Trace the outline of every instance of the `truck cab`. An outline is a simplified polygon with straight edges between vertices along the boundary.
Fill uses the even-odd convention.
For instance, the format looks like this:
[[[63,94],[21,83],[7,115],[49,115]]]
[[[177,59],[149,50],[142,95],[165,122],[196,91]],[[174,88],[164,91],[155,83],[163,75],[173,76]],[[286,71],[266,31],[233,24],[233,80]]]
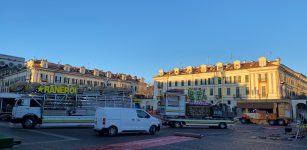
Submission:
[[[42,122],[42,99],[38,98],[28,97],[23,97],[16,99],[16,101],[12,111],[12,117],[11,122],[14,123],[21,123],[24,129],[25,128],[33,128],[38,124]]]
[[[0,121],[1,119],[6,120],[10,120],[12,113],[12,109],[15,103],[15,99],[20,97],[21,96],[20,94],[10,93],[0,93]]]

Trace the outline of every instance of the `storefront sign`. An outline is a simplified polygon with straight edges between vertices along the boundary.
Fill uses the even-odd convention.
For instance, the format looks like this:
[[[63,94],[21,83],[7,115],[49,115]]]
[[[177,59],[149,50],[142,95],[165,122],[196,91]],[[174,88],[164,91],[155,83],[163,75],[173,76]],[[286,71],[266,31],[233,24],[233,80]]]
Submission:
[[[38,88],[38,92],[41,92],[51,94],[77,94],[77,88],[75,87],[58,86],[57,86],[42,86]]]

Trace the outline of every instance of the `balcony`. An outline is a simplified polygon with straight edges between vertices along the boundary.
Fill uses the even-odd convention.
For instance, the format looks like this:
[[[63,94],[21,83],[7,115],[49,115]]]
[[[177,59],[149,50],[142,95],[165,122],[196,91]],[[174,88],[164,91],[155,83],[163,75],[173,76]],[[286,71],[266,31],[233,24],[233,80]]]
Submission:
[[[242,95],[240,94],[233,94],[233,98],[236,99],[241,99],[242,97]]]
[[[215,98],[218,99],[222,99],[222,95],[215,95]]]

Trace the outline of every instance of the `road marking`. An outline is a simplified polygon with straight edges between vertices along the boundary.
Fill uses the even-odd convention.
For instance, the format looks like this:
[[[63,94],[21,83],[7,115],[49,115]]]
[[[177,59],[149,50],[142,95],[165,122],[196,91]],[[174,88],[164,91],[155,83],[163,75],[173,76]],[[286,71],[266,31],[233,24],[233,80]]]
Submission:
[[[30,145],[43,144],[55,143],[59,142],[63,142],[76,141],[74,140],[51,140],[53,141],[48,141],[36,142],[22,143],[22,145]]]
[[[57,134],[45,132],[36,130],[27,130],[25,131],[36,133],[45,135],[50,136],[61,138],[67,140],[80,140],[80,139],[67,136]]]
[[[141,149],[154,147],[167,145],[180,142],[188,141],[196,139],[197,138],[188,137],[172,136],[168,136],[166,137],[158,138],[143,140],[129,142],[116,144],[112,144],[104,146],[98,147],[89,148],[79,149],[82,150],[136,150]]]

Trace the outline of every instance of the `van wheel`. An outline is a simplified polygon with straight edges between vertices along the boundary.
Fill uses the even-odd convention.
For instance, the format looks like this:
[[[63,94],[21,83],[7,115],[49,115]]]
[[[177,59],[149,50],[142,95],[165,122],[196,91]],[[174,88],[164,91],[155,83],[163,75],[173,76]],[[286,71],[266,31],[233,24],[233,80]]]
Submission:
[[[270,120],[268,121],[269,125],[273,126],[274,124],[275,126],[275,120]]]
[[[227,124],[225,123],[220,123],[219,126],[220,129],[226,129],[227,128]]]
[[[22,121],[22,125],[24,129],[33,129],[37,124],[37,119],[33,117],[25,117]]]
[[[108,130],[109,137],[110,136],[116,136],[118,132],[116,127],[115,126],[111,126]]]
[[[278,122],[278,125],[283,126],[285,125],[285,121],[282,119],[280,119],[276,122]]]
[[[156,127],[155,126],[151,126],[149,130],[149,134],[151,135],[155,135],[156,133]]]
[[[174,128],[182,128],[182,126],[181,122],[174,122]]]
[[[240,121],[242,124],[247,124],[247,119],[243,118],[241,118]]]

